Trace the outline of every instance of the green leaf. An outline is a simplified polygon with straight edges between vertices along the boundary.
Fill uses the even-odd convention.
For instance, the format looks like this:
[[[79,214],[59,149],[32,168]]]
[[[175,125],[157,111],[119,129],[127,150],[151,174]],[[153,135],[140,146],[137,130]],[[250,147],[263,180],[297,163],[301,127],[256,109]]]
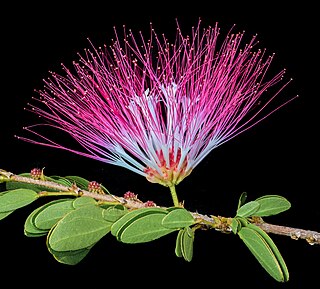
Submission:
[[[90,183],[90,181],[81,177],[77,176],[67,176],[64,178],[76,184],[78,188],[85,190],[89,189],[88,188],[88,184]]]
[[[136,219],[144,215],[152,213],[160,213],[167,214],[167,212],[165,209],[153,207],[147,207],[145,208],[141,208],[132,210],[119,219],[112,225],[111,230],[111,234],[117,237],[122,228],[127,225],[134,221]]]
[[[4,212],[0,212],[0,220],[4,219],[6,217],[12,213],[13,212],[14,212],[14,210],[12,211]]]
[[[45,205],[42,206],[34,210],[27,218],[24,225],[24,234],[29,237],[38,237],[46,235],[48,232],[48,230],[41,230],[35,226],[33,220],[36,214],[42,210],[42,209]]]
[[[72,251],[86,248],[94,244],[98,241],[110,231],[112,223],[107,221],[103,217],[103,209],[95,205],[89,206],[90,205],[77,208],[69,213],[56,224],[50,235],[47,245],[55,251]]]
[[[268,195],[261,197],[254,200],[260,204],[260,208],[253,214],[256,216],[260,216],[260,217],[273,215],[278,214],[289,209],[291,207],[291,203],[288,200],[281,196],[275,195]]]
[[[35,216],[33,220],[34,225],[39,229],[42,230],[50,230],[50,228],[54,225],[64,216],[68,213],[74,210],[74,209],[73,205],[72,207],[73,199],[65,199],[61,200],[61,198],[58,202],[56,201],[52,201],[44,206]]]
[[[243,218],[246,217],[251,216],[259,209],[260,205],[259,203],[255,201],[250,201],[252,202],[249,202],[240,207],[237,211],[236,216],[243,217]]]
[[[237,209],[239,209],[245,202],[247,198],[247,193],[245,192],[243,192],[240,196],[238,203],[238,205]]]
[[[146,215],[144,214],[139,215],[134,221],[127,224],[121,229],[117,236],[119,241],[126,243],[140,243],[152,241],[170,233],[177,229],[171,229],[167,228],[162,225],[162,220],[165,214],[161,212],[154,212]]]
[[[184,231],[184,228],[179,230],[177,235],[175,249],[175,253],[177,257],[183,257],[182,250],[182,243],[181,239]]]
[[[243,227],[238,233],[239,236],[264,269],[276,280],[279,282],[283,282],[287,280],[285,280],[285,276],[279,263],[274,253],[264,238],[255,230],[251,228],[247,227]]]
[[[76,208],[77,208],[88,205],[93,205],[97,204],[97,201],[94,199],[90,197],[86,196],[80,196],[82,197],[78,197],[73,200],[73,207]]]
[[[128,211],[124,206],[120,205],[115,205],[110,207],[109,207],[103,211],[103,218],[106,220],[114,223],[115,222],[127,213]]]
[[[232,231],[234,234],[239,233],[237,232],[241,229],[242,225],[241,227],[241,223],[237,218],[233,218],[231,223],[231,227]]]
[[[0,213],[16,210],[17,209],[25,206],[31,203],[37,199],[38,195],[35,191],[27,189],[17,189],[9,191],[8,191],[3,194],[1,194],[0,199]]]
[[[53,249],[48,249],[49,251],[58,262],[61,263],[69,265],[76,265],[86,257],[90,250],[90,248],[86,248],[77,250],[69,251],[62,251],[62,252],[51,250]]]
[[[289,274],[288,269],[284,260],[280,252],[275,244],[268,234],[263,230],[259,227],[253,224],[248,223],[247,227],[252,229],[259,233],[264,239],[266,241],[273,252],[278,261],[279,264],[282,270],[284,278],[284,281],[288,281],[289,279]]]
[[[49,176],[51,177],[45,179],[52,181],[53,181],[62,185],[69,187],[71,187],[73,183],[69,180],[65,178],[58,176]]]
[[[195,220],[191,213],[187,210],[183,208],[177,208],[176,210],[172,210],[164,217],[162,221],[162,225],[168,228],[175,229],[177,229],[189,226],[195,223]]]
[[[194,232],[190,227],[186,227],[183,229],[183,233],[181,237],[181,248],[182,254],[185,260],[189,262],[192,260],[193,254],[194,233]]]

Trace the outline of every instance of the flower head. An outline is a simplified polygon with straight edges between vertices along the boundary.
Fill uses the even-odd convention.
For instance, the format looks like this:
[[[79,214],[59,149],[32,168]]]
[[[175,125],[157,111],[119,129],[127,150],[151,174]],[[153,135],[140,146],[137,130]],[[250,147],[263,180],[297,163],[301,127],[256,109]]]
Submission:
[[[290,80],[280,85],[272,94],[266,92],[269,88],[278,86],[282,81],[285,69],[270,77],[267,73],[274,56],[266,54],[266,50],[255,49],[258,42],[255,35],[243,45],[244,32],[233,34],[233,27],[221,42],[218,25],[202,29],[199,21],[198,25],[191,30],[191,35],[184,35],[177,23],[177,36],[172,43],[163,35],[159,36],[151,26],[150,38],[145,39],[141,32],[137,35],[125,29],[122,39],[115,29],[115,38],[110,46],[86,49],[70,69],[63,65],[64,74],[52,72],[50,77],[44,81],[44,88],[38,91],[37,104],[29,104],[30,110],[37,114],[45,122],[24,128],[41,138],[21,138],[31,142],[71,151],[80,155],[115,165],[124,167],[145,177],[150,181],[168,186],[179,184],[212,150],[243,132],[259,122],[290,100],[285,101],[273,108],[269,108],[274,99]],[[82,146],[78,149],[71,148],[60,141],[53,135],[45,136],[46,131],[40,132],[36,129],[43,125],[53,127],[71,136]]]

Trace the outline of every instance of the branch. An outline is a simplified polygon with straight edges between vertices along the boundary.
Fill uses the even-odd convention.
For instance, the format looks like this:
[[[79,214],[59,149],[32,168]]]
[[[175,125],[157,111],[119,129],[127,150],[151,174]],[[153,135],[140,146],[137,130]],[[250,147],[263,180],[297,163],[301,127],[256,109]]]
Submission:
[[[0,169],[0,182],[15,182],[31,184],[56,190],[57,192],[42,191],[38,193],[40,197],[64,195],[69,195],[77,197],[82,196],[90,197],[98,201],[123,205],[129,209],[138,209],[146,206],[147,204],[138,199],[129,199],[109,194],[95,193],[81,189],[74,184],[71,187],[60,184],[53,181],[41,180],[14,174],[10,172]],[[260,217],[252,219],[252,222],[266,232],[279,235],[288,236],[295,240],[300,239],[306,240],[311,245],[317,244],[320,245],[320,233],[315,231],[308,230],[266,223]],[[197,212],[190,212],[196,220],[199,228],[204,230],[209,229],[213,229],[225,233],[229,233],[232,231],[231,226],[232,217],[226,217],[210,215],[210,216],[201,214]],[[157,207],[161,207],[154,204],[152,204]]]

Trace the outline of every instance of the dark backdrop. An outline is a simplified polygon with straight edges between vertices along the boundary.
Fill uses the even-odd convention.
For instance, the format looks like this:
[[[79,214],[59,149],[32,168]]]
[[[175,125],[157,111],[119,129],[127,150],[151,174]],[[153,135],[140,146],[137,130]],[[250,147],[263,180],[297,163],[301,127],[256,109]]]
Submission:
[[[27,172],[34,167],[45,167],[46,175],[77,175],[103,183],[112,193],[121,195],[128,190],[136,192],[142,200],[152,200],[164,206],[171,203],[170,197],[165,188],[149,183],[143,178],[125,170],[58,150],[37,146],[17,140],[13,135],[22,133],[22,127],[35,120],[34,116],[24,110],[35,89],[42,87],[42,79],[48,77],[48,70],[61,71],[60,62],[70,66],[77,57],[76,53],[89,46],[87,36],[97,45],[110,44],[114,25],[120,28],[123,24],[134,30],[149,33],[149,22],[152,22],[157,32],[166,34],[169,38],[175,36],[175,17],[186,32],[202,17],[204,26],[218,24],[226,32],[234,22],[239,31],[245,30],[247,35],[258,34],[261,46],[276,54],[274,62],[280,68],[285,67],[293,81],[283,93],[289,96],[299,94],[299,98],[250,130],[213,151],[176,190],[188,209],[206,214],[233,216],[240,194],[245,190],[251,200],[265,194],[278,194],[287,198],[292,204],[292,209],[268,220],[273,223],[320,231],[319,220],[319,157],[317,136],[319,124],[318,103],[319,52],[317,47],[318,27],[315,17],[316,8],[306,3],[279,6],[275,3],[221,4],[197,1],[191,4],[181,3],[126,3],[98,4],[91,1],[67,7],[52,1],[46,1],[46,5],[9,5],[1,10],[8,18],[1,18],[1,45],[0,168],[17,173]],[[223,234],[213,231],[196,231],[193,260],[189,263],[174,256],[175,236],[168,236],[147,244],[123,245],[111,237],[101,240],[81,263],[75,266],[62,265],[55,261],[46,249],[44,238],[28,238],[23,235],[24,220],[35,206],[31,205],[16,212],[0,222],[1,270],[2,282],[19,282],[44,284],[42,280],[50,280],[47,284],[58,284],[62,287],[81,286],[87,281],[94,282],[93,288],[108,286],[108,282],[126,286],[145,286],[177,284],[213,288],[221,288],[225,284],[235,285],[245,284],[246,288],[303,288],[305,283],[318,283],[320,249],[301,240],[295,241],[287,237],[272,236],[287,263],[291,280],[285,284],[278,284],[266,273],[236,236]]]

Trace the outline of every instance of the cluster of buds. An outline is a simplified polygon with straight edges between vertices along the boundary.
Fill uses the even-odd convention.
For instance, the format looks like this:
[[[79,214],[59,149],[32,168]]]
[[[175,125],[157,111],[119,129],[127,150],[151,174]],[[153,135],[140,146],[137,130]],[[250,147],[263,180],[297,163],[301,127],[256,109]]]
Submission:
[[[124,199],[129,200],[137,201],[138,199],[136,194],[130,191],[128,191],[123,195]]]
[[[144,207],[154,207],[157,205],[152,201],[149,200],[144,203]]]
[[[99,183],[95,181],[92,181],[88,183],[88,191],[92,193],[103,194],[105,194],[101,186],[101,184],[99,184]]]
[[[40,180],[43,176],[43,170],[42,170],[38,168],[33,168],[30,172],[31,178],[35,179],[36,180]]]

